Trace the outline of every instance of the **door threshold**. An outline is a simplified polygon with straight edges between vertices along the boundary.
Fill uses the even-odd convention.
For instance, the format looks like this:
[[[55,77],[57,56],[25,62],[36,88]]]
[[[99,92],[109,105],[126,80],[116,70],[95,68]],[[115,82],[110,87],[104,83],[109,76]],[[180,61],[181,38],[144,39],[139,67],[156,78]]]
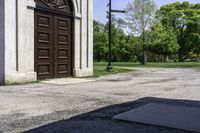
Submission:
[[[81,83],[85,83],[92,82],[96,81],[96,80],[88,78],[76,78],[71,77],[67,78],[62,78],[50,79],[42,81],[40,82],[48,84],[61,85],[77,84]]]

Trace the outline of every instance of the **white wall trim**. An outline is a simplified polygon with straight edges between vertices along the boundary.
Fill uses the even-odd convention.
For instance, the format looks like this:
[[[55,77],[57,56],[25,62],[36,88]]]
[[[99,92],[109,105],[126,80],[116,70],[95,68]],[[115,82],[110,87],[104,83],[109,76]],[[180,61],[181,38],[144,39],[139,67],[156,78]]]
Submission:
[[[31,9],[34,9],[36,6],[35,2],[32,0],[27,0],[27,7]]]

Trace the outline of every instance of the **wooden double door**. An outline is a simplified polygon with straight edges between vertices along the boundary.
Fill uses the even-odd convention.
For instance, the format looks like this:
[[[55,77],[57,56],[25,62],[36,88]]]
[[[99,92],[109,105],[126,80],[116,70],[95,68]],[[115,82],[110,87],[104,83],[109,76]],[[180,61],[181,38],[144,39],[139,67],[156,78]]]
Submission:
[[[38,79],[59,78],[72,76],[72,21],[71,17],[65,16],[58,14],[51,13],[38,10],[40,11],[35,11],[35,71],[36,69]]]

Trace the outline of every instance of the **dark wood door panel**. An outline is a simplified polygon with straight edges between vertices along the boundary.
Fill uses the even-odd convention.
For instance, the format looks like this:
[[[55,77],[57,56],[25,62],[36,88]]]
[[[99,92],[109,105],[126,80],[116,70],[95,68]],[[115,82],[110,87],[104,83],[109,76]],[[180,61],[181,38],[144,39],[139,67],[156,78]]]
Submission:
[[[37,72],[38,79],[53,78],[53,39],[53,16],[52,16],[47,13],[41,12],[43,13],[35,11],[35,16],[35,55],[35,68]]]
[[[71,72],[72,66],[71,68],[72,63],[71,56],[71,51],[72,47],[71,42],[71,19],[66,17],[66,18],[55,16],[54,19],[54,37],[55,35],[54,44],[55,48],[54,49],[54,62],[56,67],[54,69],[54,76],[58,78],[59,77],[71,76],[72,70]]]

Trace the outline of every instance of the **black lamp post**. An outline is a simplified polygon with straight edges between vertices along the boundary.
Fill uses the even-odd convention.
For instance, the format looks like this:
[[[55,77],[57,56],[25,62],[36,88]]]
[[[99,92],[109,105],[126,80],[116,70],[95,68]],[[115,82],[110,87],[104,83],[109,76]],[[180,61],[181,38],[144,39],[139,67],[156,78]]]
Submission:
[[[109,5],[108,3],[109,9],[109,13],[108,11],[109,18],[108,16],[109,20],[109,49],[108,58],[108,62],[107,71],[112,71],[113,67],[112,69],[112,62],[111,64],[112,60],[112,54],[111,56],[112,52],[111,54],[112,44],[112,12],[117,13],[125,13],[125,11],[121,10],[112,10],[112,0],[109,0]]]

